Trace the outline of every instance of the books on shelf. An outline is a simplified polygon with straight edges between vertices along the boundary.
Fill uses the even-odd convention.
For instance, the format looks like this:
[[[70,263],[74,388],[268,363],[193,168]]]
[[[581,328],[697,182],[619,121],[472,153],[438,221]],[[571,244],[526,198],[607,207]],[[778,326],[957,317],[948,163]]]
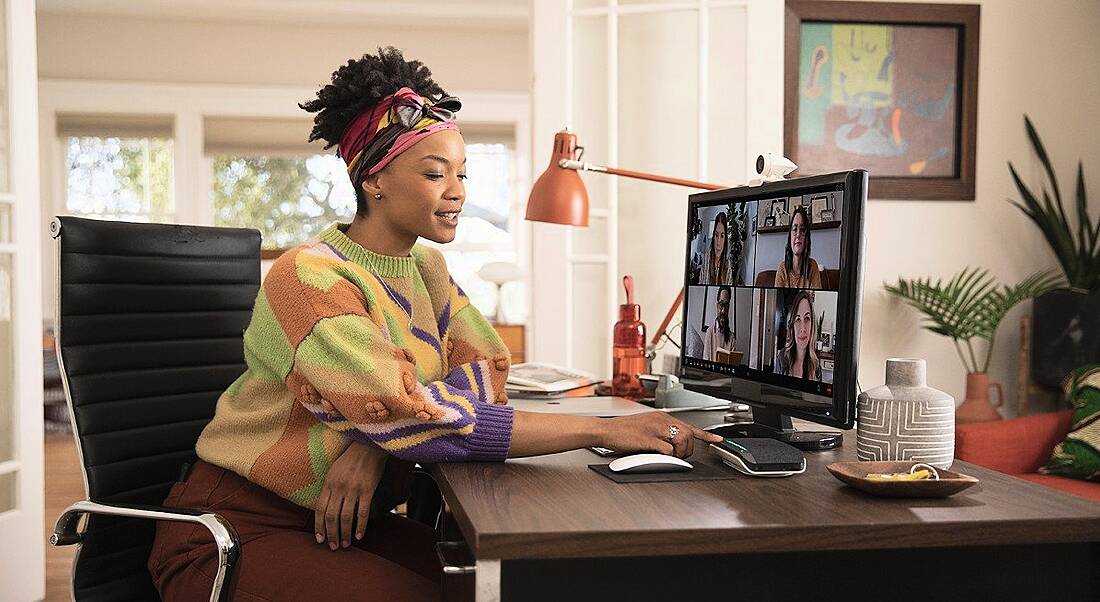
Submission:
[[[522,363],[511,367],[507,380],[506,389],[510,392],[539,395],[546,395],[560,393],[587,386],[593,385],[599,382],[595,377],[587,373],[550,364],[538,363]]]

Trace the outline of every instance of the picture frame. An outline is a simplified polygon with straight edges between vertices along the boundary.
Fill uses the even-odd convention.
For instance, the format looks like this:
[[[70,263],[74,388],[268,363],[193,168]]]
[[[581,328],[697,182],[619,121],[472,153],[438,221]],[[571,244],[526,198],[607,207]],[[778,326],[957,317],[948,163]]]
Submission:
[[[816,224],[832,220],[825,220],[823,217],[823,213],[828,210],[828,197],[822,196],[810,199],[810,207],[811,223]]]
[[[821,212],[821,218],[823,222],[827,222],[835,220],[834,210],[830,209],[826,209]]]
[[[784,154],[799,166],[794,175],[811,175],[864,167],[870,174],[869,199],[944,200],[974,200],[980,6],[972,4],[934,4],[800,0],[787,0],[785,21]]]

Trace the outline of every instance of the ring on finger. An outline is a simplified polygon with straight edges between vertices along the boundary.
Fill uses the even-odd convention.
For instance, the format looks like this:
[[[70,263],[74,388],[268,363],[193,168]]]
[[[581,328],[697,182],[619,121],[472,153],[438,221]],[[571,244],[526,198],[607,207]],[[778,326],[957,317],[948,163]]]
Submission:
[[[679,427],[672,425],[668,425],[668,435],[665,439],[670,442],[670,443],[674,441],[680,431]]]

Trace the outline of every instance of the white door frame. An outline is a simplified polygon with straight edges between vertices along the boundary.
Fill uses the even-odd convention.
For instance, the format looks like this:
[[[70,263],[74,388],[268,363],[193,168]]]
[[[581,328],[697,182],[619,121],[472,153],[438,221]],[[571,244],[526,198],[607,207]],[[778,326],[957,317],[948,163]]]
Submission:
[[[5,600],[36,600],[45,597],[44,561],[45,555],[44,524],[42,327],[40,243],[44,226],[40,220],[38,144],[37,67],[35,4],[33,0],[5,0],[6,81],[10,193],[0,194],[0,202],[9,205],[12,242],[0,245],[0,252],[11,255],[13,271],[10,275],[14,438],[14,459],[0,463],[0,474],[14,473],[16,477],[16,509],[0,514],[0,579]]]
[[[685,2],[619,5],[617,0],[609,0],[605,6],[574,8],[573,0],[533,0],[531,4],[531,35],[533,72],[532,173],[539,174],[546,169],[553,134],[572,121],[578,107],[573,107],[574,63],[585,58],[573,56],[575,18],[607,16],[607,148],[591,150],[609,165],[618,166],[618,15],[694,10],[698,16],[698,131],[697,174],[663,174],[707,181],[709,160],[708,119],[708,45],[710,9],[743,7],[746,17],[746,110],[745,157],[753,157],[762,152],[782,152],[783,112],[783,56],[784,4],[779,0],[697,0]],[[585,338],[574,337],[575,312],[607,312],[603,322],[609,332],[617,316],[619,282],[618,265],[618,187],[614,176],[607,176],[607,209],[592,209],[590,215],[606,218],[606,255],[574,254],[574,227],[535,223],[532,240],[533,266],[539,277],[532,280],[532,359],[573,367],[577,347],[589,343]],[[579,264],[604,264],[608,273],[606,295],[578,308],[574,302],[573,269]],[[647,309],[651,328],[663,317],[664,307]],[[607,360],[604,377],[611,376],[611,351],[606,349]]]

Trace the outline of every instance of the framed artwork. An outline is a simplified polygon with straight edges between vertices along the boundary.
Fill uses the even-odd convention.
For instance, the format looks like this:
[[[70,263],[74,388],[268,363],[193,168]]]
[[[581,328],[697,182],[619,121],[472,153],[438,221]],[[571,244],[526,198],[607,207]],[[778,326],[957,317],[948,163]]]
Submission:
[[[810,207],[811,223],[821,223],[826,221],[823,216],[823,213],[829,209],[827,196],[810,197]]]
[[[979,22],[979,5],[787,0],[785,32],[785,154],[799,166],[796,175],[811,175],[864,167],[870,174],[870,199],[974,200]]]

